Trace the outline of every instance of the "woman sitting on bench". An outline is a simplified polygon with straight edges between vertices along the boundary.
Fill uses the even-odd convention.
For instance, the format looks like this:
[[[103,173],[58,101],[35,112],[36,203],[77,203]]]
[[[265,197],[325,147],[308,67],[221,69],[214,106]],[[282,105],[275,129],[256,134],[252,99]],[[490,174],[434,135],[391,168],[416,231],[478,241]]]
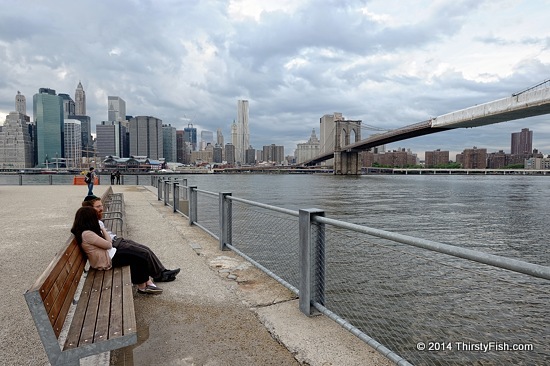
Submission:
[[[105,229],[100,228],[96,211],[93,207],[80,207],[76,213],[74,222],[71,230],[82,250],[86,253],[91,267],[100,270],[107,270],[114,267],[130,266],[132,283],[137,285],[139,293],[150,294],[158,294],[162,293],[162,289],[156,286],[151,279],[151,275],[148,271],[148,265],[147,261],[139,252],[134,250],[130,247],[118,248],[114,248],[110,239],[109,235]]]

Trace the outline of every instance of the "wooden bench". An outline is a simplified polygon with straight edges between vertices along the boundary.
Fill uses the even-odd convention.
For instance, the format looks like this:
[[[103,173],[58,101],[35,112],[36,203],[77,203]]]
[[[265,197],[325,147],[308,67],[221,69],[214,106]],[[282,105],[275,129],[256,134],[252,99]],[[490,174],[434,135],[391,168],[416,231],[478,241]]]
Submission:
[[[72,234],[64,248],[55,257],[35,283],[25,294],[25,298],[51,365],[79,365],[80,358],[128,346],[137,343],[137,333],[133,297],[133,290],[129,266],[114,268],[108,271],[86,270],[86,257]],[[60,344],[59,338],[73,303],[77,304],[74,314],[68,326],[67,336],[63,348]],[[75,299],[81,278],[83,274],[85,278],[79,298]],[[114,231],[115,235],[123,233]]]
[[[109,187],[108,189],[101,198],[104,208],[103,221],[107,229],[121,237],[125,237],[124,214],[124,201],[122,193],[112,193],[112,187]]]

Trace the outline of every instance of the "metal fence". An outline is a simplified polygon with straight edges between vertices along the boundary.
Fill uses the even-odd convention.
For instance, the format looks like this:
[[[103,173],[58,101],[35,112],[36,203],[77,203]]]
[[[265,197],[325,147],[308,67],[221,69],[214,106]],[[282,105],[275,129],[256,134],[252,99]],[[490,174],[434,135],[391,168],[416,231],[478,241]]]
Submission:
[[[151,183],[158,188],[158,198],[188,218],[190,224],[197,225],[219,240],[220,248],[233,250],[300,296],[300,310],[308,316],[317,310],[328,316],[399,365],[460,365],[467,364],[490,365],[527,365],[544,364],[550,357],[550,306],[550,267],[538,265],[326,218],[323,211],[313,209],[294,211],[234,197],[229,193],[214,193],[187,186],[186,182],[153,178]]]

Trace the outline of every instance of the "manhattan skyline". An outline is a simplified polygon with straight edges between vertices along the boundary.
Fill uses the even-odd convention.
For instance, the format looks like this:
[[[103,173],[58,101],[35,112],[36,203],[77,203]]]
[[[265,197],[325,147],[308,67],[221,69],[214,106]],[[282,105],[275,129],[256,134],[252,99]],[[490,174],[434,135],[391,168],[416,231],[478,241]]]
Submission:
[[[4,55],[1,60],[0,112],[5,116],[13,110],[14,96],[19,90],[27,99],[27,115],[30,108],[29,100],[41,87],[72,95],[80,80],[86,93],[87,112],[93,128],[107,118],[107,96],[118,96],[126,101],[128,115],[151,115],[181,130],[191,123],[200,130],[216,131],[220,127],[227,140],[232,122],[236,117],[235,100],[249,100],[250,144],[257,149],[269,144],[284,145],[286,154],[291,154],[298,143],[307,141],[313,127],[319,132],[319,118],[339,111],[345,117],[384,129],[394,129],[464,108],[502,98],[550,78],[550,25],[545,17],[549,2],[541,0],[508,2],[474,1],[419,1],[409,8],[396,1],[349,1],[342,3],[299,0],[259,4],[253,1],[189,2],[164,1],[162,7],[155,3],[121,1],[111,4],[84,1],[76,3],[54,0],[46,4],[35,1],[15,3],[0,14],[0,46]],[[550,115],[482,127],[457,130],[406,140],[388,145],[387,149],[408,148],[420,154],[440,148],[450,150],[451,156],[471,146],[485,147],[489,151],[508,150],[510,134],[527,127],[534,132],[533,147],[546,154],[550,153]],[[362,130],[363,139],[375,131]]]

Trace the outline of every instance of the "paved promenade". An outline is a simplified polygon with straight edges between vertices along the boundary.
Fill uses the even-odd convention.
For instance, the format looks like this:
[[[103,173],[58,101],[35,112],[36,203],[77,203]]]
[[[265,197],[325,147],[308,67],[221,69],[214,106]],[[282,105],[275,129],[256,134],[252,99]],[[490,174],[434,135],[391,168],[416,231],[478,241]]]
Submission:
[[[158,284],[165,290],[161,296],[134,294],[138,328],[138,344],[110,353],[110,365],[383,365],[392,364],[358,339],[324,316],[307,317],[299,312],[297,299],[293,294],[230,251],[219,252],[217,241],[198,228],[189,226],[186,219],[158,201],[153,187],[135,186],[113,186],[115,193],[124,193],[128,233],[128,238],[150,246],[168,268],[182,267],[177,281]],[[2,258],[0,269],[0,341],[2,345],[0,365],[49,365],[23,296],[69,237],[74,214],[88,190],[83,186],[0,186],[1,230],[0,254]],[[108,364],[108,357],[86,360],[81,364]],[[96,186],[94,191],[99,197],[107,186]]]

